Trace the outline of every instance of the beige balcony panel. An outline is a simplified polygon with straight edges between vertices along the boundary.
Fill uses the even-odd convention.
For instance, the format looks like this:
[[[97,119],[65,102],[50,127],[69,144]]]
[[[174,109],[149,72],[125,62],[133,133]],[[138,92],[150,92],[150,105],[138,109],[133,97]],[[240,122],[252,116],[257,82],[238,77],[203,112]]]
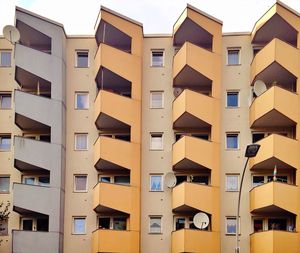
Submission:
[[[268,211],[272,212],[273,208],[275,207],[283,209],[291,213],[298,214],[298,200],[299,196],[298,191],[298,187],[293,185],[289,185],[285,183],[274,182],[270,182],[263,185],[258,186],[254,188],[250,191],[250,211],[258,213],[261,212]]]
[[[213,232],[205,231],[190,229],[180,229],[182,230],[172,231],[172,253],[195,252],[216,253],[220,253],[220,234],[217,232]]]
[[[92,235],[92,241],[93,253],[104,252],[108,252],[129,253],[138,253],[139,251],[139,232],[137,231],[126,231],[102,229],[97,229],[99,230],[94,231]]]
[[[275,134],[273,134],[263,139],[258,142],[261,146],[259,151],[256,156],[250,159],[249,164],[250,169],[274,169],[275,165],[279,168],[298,168],[299,164],[299,153],[298,155],[299,145],[296,140],[283,136]]]
[[[250,253],[298,253],[299,251],[298,240],[299,236],[298,233],[283,231],[269,230],[271,231],[267,231],[255,233],[251,234],[250,239]]]

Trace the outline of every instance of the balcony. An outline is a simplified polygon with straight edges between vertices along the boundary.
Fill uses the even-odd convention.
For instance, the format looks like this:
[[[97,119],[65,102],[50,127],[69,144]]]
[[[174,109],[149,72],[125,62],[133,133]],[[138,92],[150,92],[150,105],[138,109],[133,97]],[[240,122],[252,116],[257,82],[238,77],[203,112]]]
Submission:
[[[298,143],[296,140],[276,134],[273,134],[263,139],[258,142],[261,146],[259,151],[256,157],[251,158],[249,162],[249,167],[252,169],[274,169],[275,165],[279,168],[286,169],[294,169],[298,168],[299,161],[298,148]]]
[[[107,137],[102,137],[100,136],[94,146],[94,165],[96,169],[101,170],[124,169],[133,170],[139,167],[139,159],[138,159],[140,152],[138,144],[111,138]]]
[[[299,235],[297,233],[282,231],[270,230],[268,231],[260,232],[251,234],[250,237],[250,246],[251,248],[250,252],[253,253],[286,253],[284,252],[293,253],[298,253],[298,247],[299,249],[298,242]]]
[[[280,40],[275,38],[270,42],[261,50],[257,54],[254,59],[251,65],[251,83],[259,79],[264,81],[265,83],[270,84],[275,81],[280,84],[284,86],[291,86],[291,84],[296,82],[296,78],[299,74],[300,65],[300,61],[298,60],[300,56],[300,50]]]
[[[221,68],[221,64],[220,57],[216,54],[195,45],[187,41],[181,48],[178,53],[174,56],[173,67],[173,72],[174,86],[179,87],[192,87],[195,89],[200,89],[207,90],[211,89],[212,81],[218,80],[218,72],[215,70]],[[200,59],[206,59],[204,60],[198,60]]]
[[[138,118],[139,120],[139,106],[138,102],[129,98],[118,95],[114,93],[103,90],[100,90],[96,99],[95,104],[95,123],[99,130],[110,129],[116,129],[120,130],[121,129],[129,131],[130,127],[131,126],[139,123]]]
[[[92,235],[92,241],[93,253],[104,252],[109,252],[130,253],[138,253],[139,251],[139,232],[137,231],[129,231],[109,230],[99,229],[95,231],[94,231]]]
[[[282,209],[294,214],[297,214],[298,210],[298,187],[296,186],[278,182],[271,182],[258,186],[254,188],[250,191],[250,211],[255,213],[270,212]]]
[[[185,182],[180,184],[173,188],[172,201],[172,207],[173,211],[178,212],[183,212],[188,211],[191,209],[196,209],[211,214],[215,212],[217,207],[217,202],[218,196],[217,189],[213,187],[205,185]]]
[[[123,185],[108,183],[98,183],[95,187],[93,191],[93,208],[96,212],[101,213],[116,211],[119,211],[123,213],[129,214],[133,212],[135,207],[135,201],[138,205],[138,193],[137,189],[128,185]]]
[[[273,86],[261,95],[254,100],[250,108],[250,128],[267,127],[288,127],[296,125],[299,113],[299,99],[297,94],[288,91],[279,87]],[[289,101],[288,103],[285,101]]]
[[[24,231],[18,230],[13,230],[12,233],[12,243],[13,253],[31,253],[35,252],[52,253],[56,253],[61,252],[59,248],[60,246],[60,237],[59,233],[51,232]]]
[[[196,137],[184,136],[173,145],[173,170],[188,169],[212,169],[214,166],[214,160],[216,156],[218,150],[216,145],[212,142],[201,139]]]
[[[182,230],[172,231],[172,253],[196,252],[215,253],[220,252],[220,237],[219,233],[215,232],[203,231],[199,230],[187,229],[180,229]]]

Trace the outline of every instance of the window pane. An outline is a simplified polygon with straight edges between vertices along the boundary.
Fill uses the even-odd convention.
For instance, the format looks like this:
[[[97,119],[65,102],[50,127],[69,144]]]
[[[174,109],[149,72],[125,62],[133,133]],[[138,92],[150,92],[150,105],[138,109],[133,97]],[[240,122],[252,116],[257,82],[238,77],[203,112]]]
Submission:
[[[130,177],[128,176],[115,176],[114,178],[114,182],[118,184],[126,184],[126,185],[130,184]]]
[[[87,150],[87,134],[76,134],[76,150]]]
[[[239,64],[239,50],[228,50],[228,65],[235,65]]]
[[[163,93],[161,92],[151,92],[151,108],[162,108],[163,106],[162,101]]]
[[[85,220],[86,222],[85,218],[74,218],[74,229],[73,229],[75,234],[85,234]]]
[[[231,176],[226,176],[226,183],[227,191],[238,191],[238,176],[236,175],[229,175]]]
[[[100,217],[99,220],[99,228],[102,229],[110,229],[110,218],[108,217]]]
[[[226,228],[226,233],[231,234],[235,234],[236,232],[236,218],[227,218],[226,223],[227,221]]]
[[[88,52],[77,52],[77,67],[88,67]]]
[[[3,109],[10,109],[11,107],[11,95],[0,95],[0,103],[1,101],[0,107]]]
[[[163,148],[162,145],[162,135],[160,134],[152,134],[151,137],[151,146],[150,148],[154,150],[161,150]]]
[[[228,92],[227,95],[227,106],[230,107],[237,107],[238,105],[238,93],[236,92]]]
[[[99,183],[100,182],[110,183],[110,177],[100,177],[99,179]]]
[[[150,217],[150,233],[161,233],[161,217]]]
[[[177,230],[185,228],[185,218],[176,218],[176,223],[175,227],[176,225],[175,229]]]
[[[30,231],[34,230],[33,229],[33,220],[29,220],[25,219],[27,220],[22,220],[22,222],[23,230]]]
[[[163,51],[152,51],[152,66],[163,66]]]
[[[79,109],[88,109],[89,107],[88,94],[76,94],[76,108]]]
[[[119,217],[117,218],[113,218],[113,229],[118,230],[126,230],[126,218],[124,217]]]
[[[253,187],[258,186],[262,184],[264,184],[264,176],[253,176],[252,181],[252,183]]]
[[[229,149],[237,149],[238,147],[238,135],[236,134],[227,134],[227,139],[226,141],[228,150]]]
[[[11,137],[9,136],[0,136],[0,149],[3,150],[10,150],[11,146]]]
[[[1,51],[1,66],[7,67],[11,66],[11,52],[6,51],[8,52],[3,51],[2,53]]]
[[[151,176],[150,177],[150,190],[153,191],[162,191],[162,176],[160,175],[153,175]]]
[[[34,185],[35,181],[35,178],[33,177],[25,177],[23,180],[24,184]]]
[[[10,177],[0,177],[0,192],[2,193],[9,192]]]
[[[75,191],[86,191],[87,187],[87,176],[83,176],[85,175],[81,176],[75,176]]]
[[[38,179],[38,181],[39,185],[44,186],[49,186],[50,180],[50,178],[45,176],[40,176]]]

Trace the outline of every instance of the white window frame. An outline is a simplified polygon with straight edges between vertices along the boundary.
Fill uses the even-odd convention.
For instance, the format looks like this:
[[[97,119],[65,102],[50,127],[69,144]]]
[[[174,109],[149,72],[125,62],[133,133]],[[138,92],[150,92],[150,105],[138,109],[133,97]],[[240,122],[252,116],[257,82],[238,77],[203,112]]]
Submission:
[[[22,217],[21,216],[20,229],[23,230],[23,221],[26,220],[31,220],[32,222],[32,229],[31,231],[38,231],[36,230],[37,228],[37,220],[36,218]],[[31,230],[27,230],[29,231]]]
[[[228,150],[239,150],[240,148],[240,132],[226,132],[225,137],[225,149]],[[237,135],[237,148],[234,148],[228,147],[227,140],[227,136],[230,135]]]
[[[226,216],[225,219],[225,234],[228,235],[236,235],[237,229],[237,221],[236,216]],[[235,219],[236,223],[235,221],[236,225],[236,230],[235,228],[236,232],[234,233],[229,233],[227,229],[227,223],[228,225],[227,221],[230,219]],[[241,234],[240,226],[241,222],[241,218],[239,218],[239,234]]]
[[[2,143],[2,139],[3,137],[7,137],[10,136],[10,147],[7,149],[1,149],[1,145],[0,148],[0,152],[10,152],[11,150],[12,145],[12,141],[11,134],[0,134],[0,146]]]
[[[0,194],[9,194],[10,192],[10,185],[11,181],[10,183],[11,180],[10,175],[0,175],[0,178],[8,178],[9,182],[8,183],[8,187],[7,191],[0,191]]]
[[[226,108],[239,108],[240,106],[240,91],[238,90],[227,90],[226,93]],[[237,106],[232,106],[228,105],[228,95],[230,94],[237,94]]]
[[[3,110],[8,110],[12,109],[12,93],[10,92],[0,92],[0,109]],[[10,95],[10,106],[8,108],[4,108],[2,107],[2,103],[3,97],[9,97]]]
[[[226,188],[226,191],[229,192],[238,192],[239,190],[240,184],[239,180],[240,174],[227,174],[225,175],[225,179],[226,183],[225,181]],[[228,177],[237,177],[237,189],[228,189]]]
[[[12,50],[6,49],[2,49],[4,50],[0,50],[0,67],[5,68],[13,67],[12,66]],[[10,54],[10,65],[2,65],[2,61],[1,57],[2,59],[2,54],[3,52],[7,53],[8,51]]]
[[[241,47],[229,47],[228,49],[227,47],[227,51],[226,58],[227,56],[226,61],[226,62],[228,66],[236,66],[241,65]],[[235,64],[229,63],[228,59],[229,61],[229,51],[238,51],[238,63],[233,63]]]
[[[162,228],[162,215],[150,215],[149,218],[149,234],[162,234],[163,229]],[[159,232],[155,232],[151,231],[151,219],[156,219],[154,218],[159,219],[160,219],[160,230]]]
[[[150,109],[163,109],[164,107],[164,91],[150,91]],[[161,106],[154,106],[153,103],[153,95],[155,94],[161,94]]]
[[[73,216],[72,219],[72,234],[75,235],[84,235],[88,232],[86,231],[87,229],[87,220],[86,216]],[[85,221],[85,223],[84,232],[80,233],[76,233],[75,230],[75,220],[78,219],[84,219]]]
[[[88,110],[89,108],[89,92],[79,92],[79,91],[77,92],[76,90],[75,95],[75,99],[74,103],[75,109],[80,110]],[[87,95],[87,108],[79,108],[77,103],[77,99],[78,95]]]
[[[151,67],[155,67],[159,68],[160,67],[164,67],[165,65],[165,50],[163,49],[151,49],[151,56],[150,54],[151,60],[150,58],[151,63]],[[162,64],[160,65],[153,65],[153,53],[160,53],[161,51],[163,55],[162,56]]]
[[[76,49],[75,52],[75,67],[78,68],[89,68],[90,66],[90,54],[89,50],[85,49]],[[87,66],[83,66],[85,67],[78,66],[78,53],[87,53]]]
[[[77,151],[87,151],[89,147],[88,134],[89,133],[75,133],[74,136],[74,150]],[[81,136],[85,135],[87,140],[86,139],[87,143],[87,147],[84,149],[77,149],[77,136],[80,136],[78,135],[83,135]]]
[[[163,179],[163,174],[150,174],[149,180],[150,178],[149,185],[149,191],[152,192],[163,192],[164,188],[163,190],[163,182],[164,184]],[[152,179],[151,181],[152,177],[160,177],[161,179],[161,186],[159,190],[156,190],[152,189],[151,185]]]
[[[28,178],[32,178],[34,181],[33,185],[43,186],[45,187],[50,186],[50,175],[49,178],[49,184],[40,184],[39,179],[39,177],[43,177],[43,176],[45,177],[49,175],[22,175],[22,184],[25,184],[25,179]]]
[[[88,192],[88,175],[86,174],[74,174],[73,179],[73,192],[80,193],[84,193]],[[83,190],[77,190],[76,187],[76,177],[85,177],[86,179],[85,189]]]
[[[150,150],[153,151],[160,151],[164,150],[164,142],[163,133],[161,132],[151,132],[150,135]],[[156,147],[158,148],[153,147],[152,142],[152,138],[156,136],[153,135],[161,135],[161,147]]]

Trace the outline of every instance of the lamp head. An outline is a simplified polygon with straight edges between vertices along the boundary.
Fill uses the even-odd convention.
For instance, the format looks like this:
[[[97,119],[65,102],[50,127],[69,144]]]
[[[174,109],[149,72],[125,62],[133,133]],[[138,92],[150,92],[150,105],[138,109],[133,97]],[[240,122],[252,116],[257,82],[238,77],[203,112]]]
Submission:
[[[249,144],[248,146],[247,144],[245,155],[245,157],[254,157],[256,156],[258,151],[260,147],[260,145],[258,144]]]

